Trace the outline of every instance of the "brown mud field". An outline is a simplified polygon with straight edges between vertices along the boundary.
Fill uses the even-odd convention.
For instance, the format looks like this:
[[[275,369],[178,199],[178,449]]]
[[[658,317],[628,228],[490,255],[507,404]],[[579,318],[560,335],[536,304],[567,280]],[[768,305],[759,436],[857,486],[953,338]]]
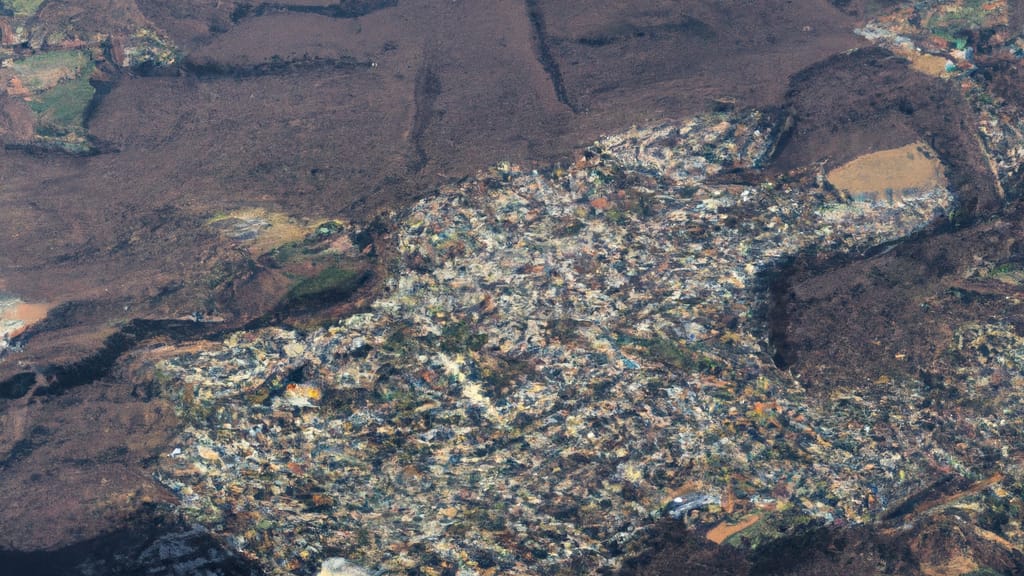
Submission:
[[[880,1],[771,0],[766,2],[570,2],[566,1],[265,3],[47,1],[37,20],[56,29],[72,20],[85,30],[103,31],[120,12],[165,32],[185,55],[174,67],[112,72],[86,123],[99,153],[82,157],[16,145],[25,123],[12,96],[0,101],[0,138],[10,145],[0,152],[0,289],[27,302],[47,305],[50,313],[12,339],[18,350],[0,357],[0,530],[0,563],[26,573],[172,574],[187,564],[221,574],[256,574],[251,566],[174,517],[173,498],[151,476],[157,454],[170,451],[176,423],[170,403],[132,378],[136,355],[159,356],[164,345],[258,325],[285,324],[302,328],[366,305],[386,269],[389,216],[441,185],[503,160],[538,167],[566,161],[601,134],[723,107],[772,109],[786,133],[766,171],[776,178],[805,179],[799,168],[822,163],[835,167],[866,153],[924,141],[938,154],[962,205],[955,219],[873,254],[851,254],[825,260],[808,253],[774,272],[768,318],[777,365],[820,385],[823,402],[837,389],[884,395],[886,379],[903,373],[940,382],[955,360],[942,351],[956,325],[994,317],[1024,327],[1018,286],[970,275],[979,259],[999,265],[1024,262],[1020,181],[997,182],[977,136],[973,110],[956,84],[915,71],[908,62],[852,33],[859,24],[899,3]],[[880,526],[828,526],[748,552],[713,544],[676,523],[657,524],[623,571],[632,574],[920,574],[968,549],[993,570],[1020,573],[1024,557],[956,526],[939,523],[916,532],[896,530],[903,517]],[[246,210],[275,215],[298,231],[337,219],[360,233],[340,264],[357,272],[358,281],[334,292],[316,292],[318,306],[294,286],[294,278],[318,277],[324,260],[290,261],[225,237],[212,223]],[[1014,63],[992,62],[977,74],[1010,102],[1024,94],[1024,78]],[[1016,7],[1010,23],[1024,21]]]

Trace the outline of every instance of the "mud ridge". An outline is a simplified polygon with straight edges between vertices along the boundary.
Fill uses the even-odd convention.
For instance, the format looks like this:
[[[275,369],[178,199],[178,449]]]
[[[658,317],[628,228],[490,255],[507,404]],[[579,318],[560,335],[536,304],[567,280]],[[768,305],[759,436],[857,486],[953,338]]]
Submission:
[[[622,30],[613,33],[579,37],[575,42],[588,47],[600,47],[620,42],[634,38],[648,37],[655,37],[661,34],[683,33],[709,41],[714,40],[717,36],[715,30],[705,22],[696,18],[685,16],[680,20],[653,26],[634,26],[624,25]]]
[[[970,106],[953,83],[912,71],[908,61],[882,48],[870,47],[832,56],[801,71],[791,78],[786,104],[794,119],[794,133],[779,146],[773,163],[779,171],[826,160],[833,164],[841,163],[870,150],[905,144],[914,139],[923,140],[936,151],[946,168],[949,187],[959,198],[961,205],[955,219],[962,226],[1000,210],[1003,202],[980,142],[972,131],[976,121]],[[841,133],[864,142],[860,151],[840,139]],[[844,149],[848,158],[839,154]]]
[[[2,148],[8,151],[25,153],[32,156],[41,157],[56,155],[86,158],[105,154],[121,152],[119,148],[111,143],[90,136],[85,137],[90,145],[88,149],[79,151],[70,151],[56,143],[34,142],[19,142],[5,143]]]
[[[165,336],[180,340],[200,338],[206,336],[213,337],[224,331],[224,327],[185,320],[156,320],[134,319],[120,330],[107,337],[102,347],[91,355],[70,364],[45,367],[38,370],[47,383],[35,389],[33,396],[58,395],[72,388],[94,382],[109,375],[120,357],[144,340],[158,336]],[[35,378],[35,372],[19,372],[0,382],[0,388],[4,393],[1,397],[13,399],[28,393]],[[20,340],[32,336],[27,332]]]
[[[923,244],[958,229],[957,222],[944,217],[912,235],[868,247],[856,252],[833,253],[824,259],[813,247],[777,263],[773,268],[760,272],[758,279],[759,284],[765,288],[768,295],[763,309],[759,314],[767,332],[769,351],[776,367],[785,371],[799,362],[798,353],[795,346],[788,338],[791,323],[790,312],[793,302],[792,286],[808,278],[826,276],[854,263],[878,257],[900,248]]]
[[[203,529],[189,525],[177,518],[162,505],[147,505],[122,528],[94,538],[55,550],[26,551],[0,550],[0,560],[4,573],[39,576],[62,576],[70,574],[104,574],[110,576],[205,574],[213,576],[256,576],[262,573],[256,565],[229,550]]]
[[[398,4],[398,0],[349,0],[326,6],[304,5],[293,5],[277,3],[245,4],[239,4],[231,14],[232,23],[236,23],[243,19],[262,16],[269,13],[284,12],[303,13],[342,19],[351,19],[361,17],[380,10],[393,7]]]
[[[324,70],[339,70],[366,69],[373,67],[372,62],[358,60],[350,57],[338,58],[330,58],[312,57],[294,60],[272,59],[271,61],[252,65],[236,65],[211,61],[204,62],[186,61],[178,69],[182,73],[202,80],[216,78],[249,78],[312,72]],[[163,75],[162,71],[156,75]]]

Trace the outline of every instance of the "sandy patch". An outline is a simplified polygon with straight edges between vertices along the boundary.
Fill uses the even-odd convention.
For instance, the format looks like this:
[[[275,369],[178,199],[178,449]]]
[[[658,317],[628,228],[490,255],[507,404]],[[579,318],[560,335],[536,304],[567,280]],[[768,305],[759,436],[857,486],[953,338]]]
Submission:
[[[847,193],[856,200],[897,202],[909,195],[927,191],[946,184],[942,165],[934,151],[924,143],[919,142],[898,148],[863,155],[828,173],[827,180],[836,188]]]
[[[717,544],[721,544],[731,536],[756,524],[761,518],[761,514],[749,514],[735,524],[731,524],[724,522],[717,525],[707,533],[706,538]]]
[[[262,254],[284,244],[300,240],[314,230],[314,226],[305,221],[301,221],[284,214],[255,208],[239,210],[212,218],[208,223],[229,240],[245,244],[252,254]]]
[[[7,340],[13,339],[22,333],[32,324],[46,317],[50,308],[49,304],[32,304],[24,302],[16,298],[8,297],[0,299],[0,339]]]
[[[18,302],[18,303],[4,310],[0,314],[0,318],[7,320],[21,321],[27,324],[31,324],[44,318],[50,309],[50,305],[41,303],[34,303]]]
[[[940,77],[947,74],[947,66],[950,62],[947,58],[940,56],[929,54],[912,53],[908,56],[911,62],[911,68],[929,75]]]

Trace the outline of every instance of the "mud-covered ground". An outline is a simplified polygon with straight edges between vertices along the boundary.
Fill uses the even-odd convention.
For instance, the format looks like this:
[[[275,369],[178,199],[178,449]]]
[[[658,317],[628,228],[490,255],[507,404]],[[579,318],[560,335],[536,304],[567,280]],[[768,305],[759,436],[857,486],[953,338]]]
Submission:
[[[83,158],[5,150],[0,165],[4,205],[0,273],[3,289],[31,302],[46,302],[58,308],[43,327],[47,338],[26,337],[21,363],[38,367],[69,362],[95,351],[116,326],[135,318],[179,318],[198,309],[212,309],[236,324],[273,306],[277,294],[253,295],[255,302],[225,303],[212,279],[221,264],[240,260],[204,222],[218,213],[254,206],[315,220],[336,217],[365,221],[383,209],[397,209],[439,184],[502,160],[543,165],[566,159],[600,135],[657,119],[684,117],[722,102],[764,107],[782,102],[793,74],[836,53],[867,44],[850,31],[858,20],[821,0],[805,5],[782,1],[746,6],[663,3],[578,5],[571,2],[490,2],[485,5],[421,2],[343,2],[336,11],[229,3],[126,3],[132,13],[166,31],[185,53],[178,68],[125,72],[114,78],[88,120],[89,133],[103,153]],[[37,16],[102,31],[104,7],[72,2],[49,5]],[[16,105],[5,103],[7,138],[16,133]],[[21,368],[0,364],[0,378]]]
[[[810,254],[777,273],[769,317],[778,364],[819,383],[885,394],[880,375],[940,373],[949,363],[939,352],[955,324],[995,316],[1020,324],[1022,308],[1006,295],[1006,285],[965,280],[979,257],[995,263],[1022,261],[1019,206],[1014,185],[1002,197],[978,142],[971,110],[954,84],[913,71],[905,62],[851,33],[864,19],[897,3],[868,0],[732,2],[570,2],[566,1],[270,3],[122,1],[70,1],[46,3],[39,20],[102,30],[117,13],[140,19],[165,32],[185,56],[173,69],[127,71],[111,77],[87,122],[101,153],[84,157],[19,149],[0,150],[0,290],[53,306],[50,316],[21,336],[22,351],[0,360],[1,391],[0,413],[0,547],[29,574],[51,560],[28,552],[59,549],[68,553],[64,566],[107,565],[119,557],[143,567],[160,530],[119,550],[109,543],[126,526],[151,526],[172,503],[151,477],[150,466],[173,433],[174,414],[157,394],[132,382],[132,350],[140,346],[152,354],[167,340],[290,317],[279,305],[288,289],[257,270],[263,264],[225,242],[207,223],[218,214],[254,207],[314,223],[335,218],[366,224],[387,210],[398,210],[442,183],[503,160],[538,166],[566,160],[601,134],[723,106],[774,108],[790,127],[768,170],[779,176],[817,161],[837,165],[867,152],[924,140],[938,153],[964,206],[958,222],[882,253],[820,262]],[[950,543],[947,530],[916,536],[862,528],[823,533],[748,555],[678,534],[680,526],[668,525],[629,569],[641,573],[872,573],[872,557],[891,558],[887,566],[917,566],[915,557],[974,541]],[[981,70],[995,92],[1019,101],[1024,79],[1013,65],[995,63]],[[21,127],[16,106],[6,101],[0,117],[7,136]],[[207,325],[179,321],[200,309],[225,321]],[[245,574],[251,568],[228,558],[217,570]],[[992,568],[1012,566],[1012,561],[993,553]],[[168,534],[188,531],[167,519]]]

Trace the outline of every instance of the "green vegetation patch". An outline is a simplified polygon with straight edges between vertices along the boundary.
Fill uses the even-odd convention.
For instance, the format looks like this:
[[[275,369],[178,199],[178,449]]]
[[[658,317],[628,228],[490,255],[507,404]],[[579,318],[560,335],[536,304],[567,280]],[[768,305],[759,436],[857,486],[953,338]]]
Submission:
[[[487,343],[487,335],[473,331],[470,325],[461,321],[456,321],[447,324],[443,327],[440,343],[441,350],[447,353],[455,353],[464,352],[467,350],[474,351],[478,351]]]
[[[327,221],[322,223],[311,233],[303,240],[308,244],[320,242],[326,239],[344,232],[345,228],[342,223],[335,221]]]
[[[365,271],[336,267],[329,267],[312,277],[300,281],[290,289],[286,297],[285,301],[290,304],[302,305],[342,301],[352,295],[368,278],[369,274]]]
[[[39,8],[43,1],[44,0],[3,0],[0,3],[4,9],[10,10],[15,16],[24,17],[33,15]]]
[[[671,339],[663,337],[638,341],[639,351],[646,357],[678,370],[690,372],[694,371],[714,374],[720,371],[721,365],[718,360],[690,346],[682,345]]]
[[[65,136],[71,134],[80,134],[84,133],[85,114],[95,94],[95,90],[90,83],[87,74],[75,80],[62,83],[34,98],[29,104],[37,116],[36,131],[42,136]]]
[[[934,35],[945,38],[952,43],[957,44],[956,35],[963,31],[977,29],[984,26],[988,12],[983,6],[987,0],[965,0],[959,8],[951,11],[939,10],[929,19],[927,27]]]
[[[803,542],[827,541],[829,534],[828,530],[820,521],[793,508],[788,508],[782,511],[770,514],[760,520],[748,528],[736,533],[724,540],[722,544],[728,544],[740,548],[745,548],[753,550],[765,548],[770,549],[775,547],[792,546],[792,538],[796,537]]]
[[[967,573],[963,576],[1003,576],[1003,573],[988,567],[982,567]]]
[[[54,88],[63,82],[76,80],[91,75],[94,66],[87,54],[79,50],[45,52],[14,61],[9,66],[14,75],[20,80],[25,88],[36,93]]]
[[[996,266],[987,274],[991,278],[997,280],[1003,283],[1015,286],[1024,284],[1024,265],[1017,262],[1007,262]]]
[[[477,366],[481,380],[483,394],[494,401],[502,401],[512,395],[518,382],[527,377],[533,372],[532,366],[526,361],[490,355],[482,358]]]

